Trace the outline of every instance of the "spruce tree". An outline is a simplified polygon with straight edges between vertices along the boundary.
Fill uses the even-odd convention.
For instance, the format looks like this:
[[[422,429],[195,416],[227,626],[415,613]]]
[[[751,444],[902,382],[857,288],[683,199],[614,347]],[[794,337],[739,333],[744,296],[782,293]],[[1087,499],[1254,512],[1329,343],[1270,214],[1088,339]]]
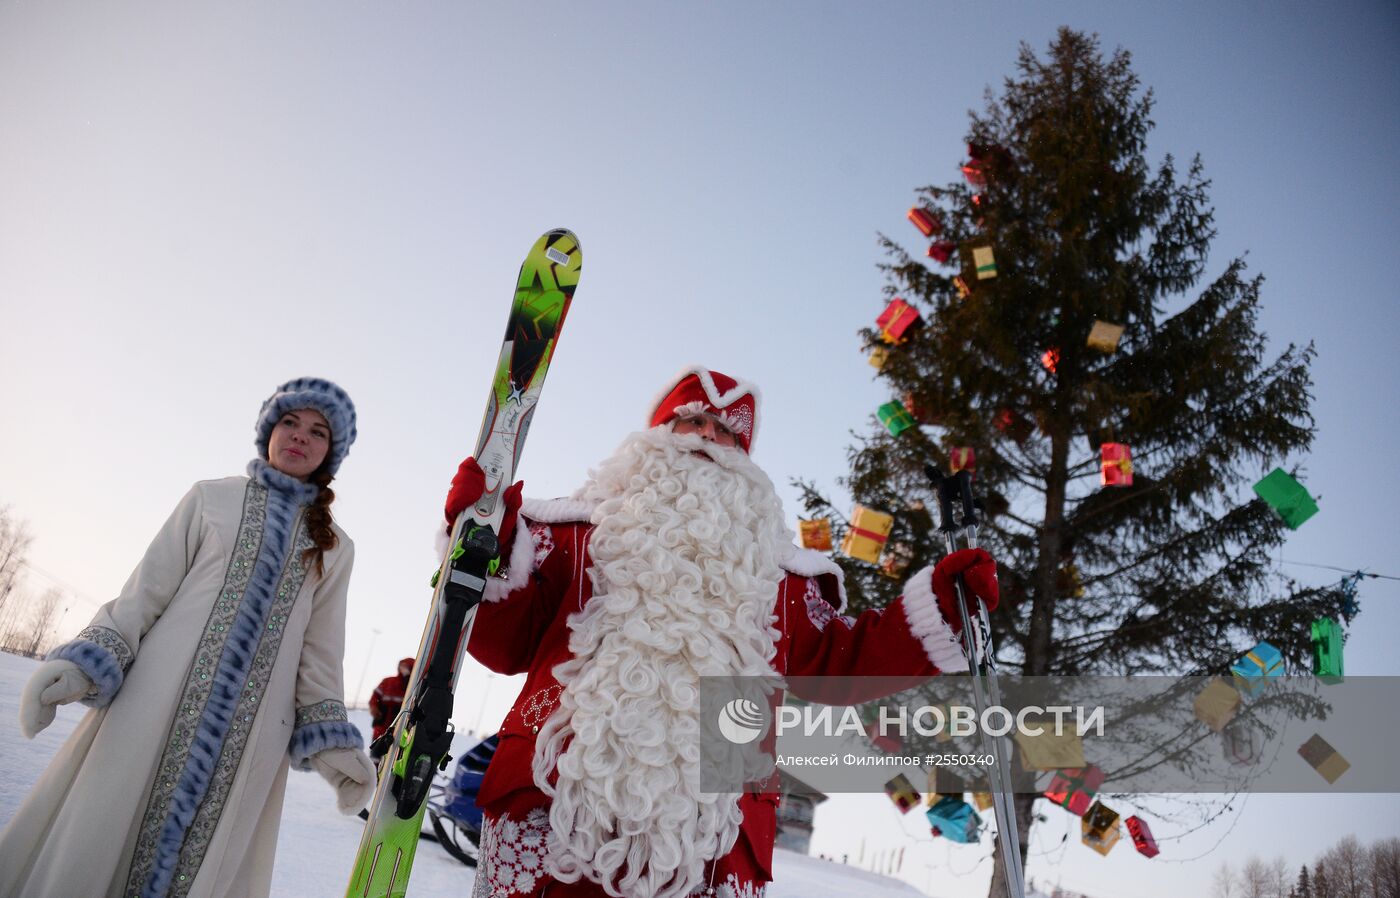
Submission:
[[[1062,28],[1043,58],[1023,43],[1013,76],[971,116],[967,143],[980,154],[987,184],[976,193],[962,182],[923,187],[918,202],[943,222],[938,240],[956,243],[970,295],[961,297],[951,269],[909,254],[898,241],[882,237],[887,299],[902,298],[920,311],[924,323],[889,351],[878,377],[927,423],[894,436],[877,428],[850,451],[851,471],[842,481],[857,502],[896,515],[889,543],[908,556],[907,576],[943,555],[923,466],[930,460],[947,469],[951,446],[975,448],[975,489],[987,507],[981,541],[998,560],[1002,600],[992,622],[1000,669],[1032,676],[1228,673],[1229,665],[1262,638],[1280,648],[1294,670],[1306,670],[1310,622],[1341,607],[1337,590],[1306,588],[1282,579],[1272,560],[1286,535],[1284,523],[1248,487],[1273,466],[1297,461],[1313,440],[1309,369],[1313,347],[1289,345],[1271,356],[1257,322],[1263,282],[1237,257],[1207,277],[1208,250],[1215,233],[1203,163],[1198,156],[1182,169],[1170,154],[1153,166],[1146,156],[1153,104],[1122,48],[1105,56],[1096,37]],[[852,608],[883,607],[903,585],[878,567],[840,555]],[[1100,445],[1126,443],[1132,453],[1132,486],[1100,486]],[[811,482],[799,481],[808,515],[832,517],[838,539],[845,526],[843,514]],[[1121,342],[1113,353],[1090,348],[1085,341],[1096,320],[1124,326]],[[969,255],[976,244],[993,248],[996,276],[978,280]],[[1031,833],[1033,794],[1015,796],[1023,856]],[[878,330],[861,332],[867,348],[882,345]],[[990,895],[1003,895],[999,857]],[[1042,359],[1054,350],[1053,372]]]
[[[1294,892],[1298,898],[1313,898],[1307,866],[1305,864],[1301,866]]]

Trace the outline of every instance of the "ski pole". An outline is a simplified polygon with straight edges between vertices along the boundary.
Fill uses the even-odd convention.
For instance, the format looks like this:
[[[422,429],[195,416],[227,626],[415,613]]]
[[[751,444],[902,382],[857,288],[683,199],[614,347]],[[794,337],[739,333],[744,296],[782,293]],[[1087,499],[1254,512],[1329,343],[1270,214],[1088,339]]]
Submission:
[[[1025,898],[1018,825],[1015,813],[1011,775],[1008,762],[1009,746],[1004,737],[992,737],[980,725],[989,706],[1002,706],[1001,695],[997,678],[989,615],[984,603],[976,596],[977,610],[976,627],[969,612],[968,593],[963,577],[958,574],[954,583],[962,628],[961,634],[962,650],[968,662],[983,754],[992,757],[992,765],[988,770],[1007,892],[1010,898]],[[962,536],[968,548],[976,548],[977,515],[968,472],[962,471],[950,476],[931,464],[925,464],[925,471],[938,498],[940,525],[948,555],[958,550],[958,537]]]

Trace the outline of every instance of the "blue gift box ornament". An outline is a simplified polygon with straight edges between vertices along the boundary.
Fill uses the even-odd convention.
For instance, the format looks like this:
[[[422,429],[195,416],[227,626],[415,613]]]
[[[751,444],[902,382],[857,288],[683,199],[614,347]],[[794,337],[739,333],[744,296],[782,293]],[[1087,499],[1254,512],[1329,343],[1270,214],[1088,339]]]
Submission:
[[[942,836],[959,843],[973,843],[979,841],[982,822],[974,808],[960,797],[949,796],[941,799],[926,811],[926,816],[931,825],[937,829]]]
[[[1283,677],[1284,672],[1282,655],[1278,649],[1266,642],[1260,642],[1256,647],[1240,659],[1233,665],[1232,670],[1236,686],[1252,696],[1271,678]]]

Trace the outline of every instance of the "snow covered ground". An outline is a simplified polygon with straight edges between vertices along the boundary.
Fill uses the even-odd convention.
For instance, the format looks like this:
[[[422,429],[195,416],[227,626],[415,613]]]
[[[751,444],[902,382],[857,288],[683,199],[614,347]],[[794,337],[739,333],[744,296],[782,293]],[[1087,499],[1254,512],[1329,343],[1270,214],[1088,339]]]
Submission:
[[[290,773],[271,894],[279,898],[313,898],[342,895],[362,829],[360,819],[342,816],[335,810],[332,792],[317,774],[294,772]],[[55,722],[30,743],[18,731],[18,702],[22,686],[38,662],[0,652],[0,826],[7,824],[20,802],[86,709],[75,704],[60,708]],[[904,882],[837,863],[779,850],[775,862],[775,882],[768,892],[769,898],[810,898],[817,895],[833,898],[909,898],[923,894]],[[409,893],[414,898],[460,898],[471,893],[474,871],[451,858],[439,846],[427,841],[420,843]],[[367,712],[351,712],[353,721],[366,733],[369,729]]]

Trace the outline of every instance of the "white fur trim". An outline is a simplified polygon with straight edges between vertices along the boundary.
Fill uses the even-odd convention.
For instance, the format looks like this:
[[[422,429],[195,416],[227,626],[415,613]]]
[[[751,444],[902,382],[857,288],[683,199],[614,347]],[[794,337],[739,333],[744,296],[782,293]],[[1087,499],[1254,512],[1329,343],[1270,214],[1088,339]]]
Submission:
[[[803,576],[814,578],[826,574],[834,576],[838,587],[839,604],[836,609],[838,614],[844,613],[847,603],[847,595],[844,583],[844,574],[841,568],[828,556],[817,551],[794,546],[791,554],[779,560],[780,566],[786,571]]]
[[[594,510],[599,503],[589,500],[572,498],[536,499],[524,498],[520,513],[531,520],[543,523],[563,523],[590,522]]]
[[[504,578],[496,577],[489,578],[483,592],[483,602],[500,602],[508,595],[526,584],[535,569],[536,547],[526,519],[521,515],[517,520],[510,553],[510,561]]]
[[[921,643],[929,660],[942,672],[956,672],[968,670],[967,660],[963,654],[960,641],[942,615],[932,588],[932,576],[933,566],[927,566],[913,575],[906,584],[902,600],[905,614],[911,632]]]
[[[712,405],[722,410],[728,407],[731,403],[745,395],[753,395],[755,420],[762,406],[762,397],[757,385],[735,378],[736,386],[730,391],[722,393],[718,389],[708,368],[700,365],[692,365],[685,368],[667,382],[666,386],[655,394],[648,407],[645,423],[650,428],[650,422],[661,403],[684,379],[693,374],[697,376],[706,395]],[[751,456],[756,436],[756,420],[748,434],[749,442],[749,453]]]

